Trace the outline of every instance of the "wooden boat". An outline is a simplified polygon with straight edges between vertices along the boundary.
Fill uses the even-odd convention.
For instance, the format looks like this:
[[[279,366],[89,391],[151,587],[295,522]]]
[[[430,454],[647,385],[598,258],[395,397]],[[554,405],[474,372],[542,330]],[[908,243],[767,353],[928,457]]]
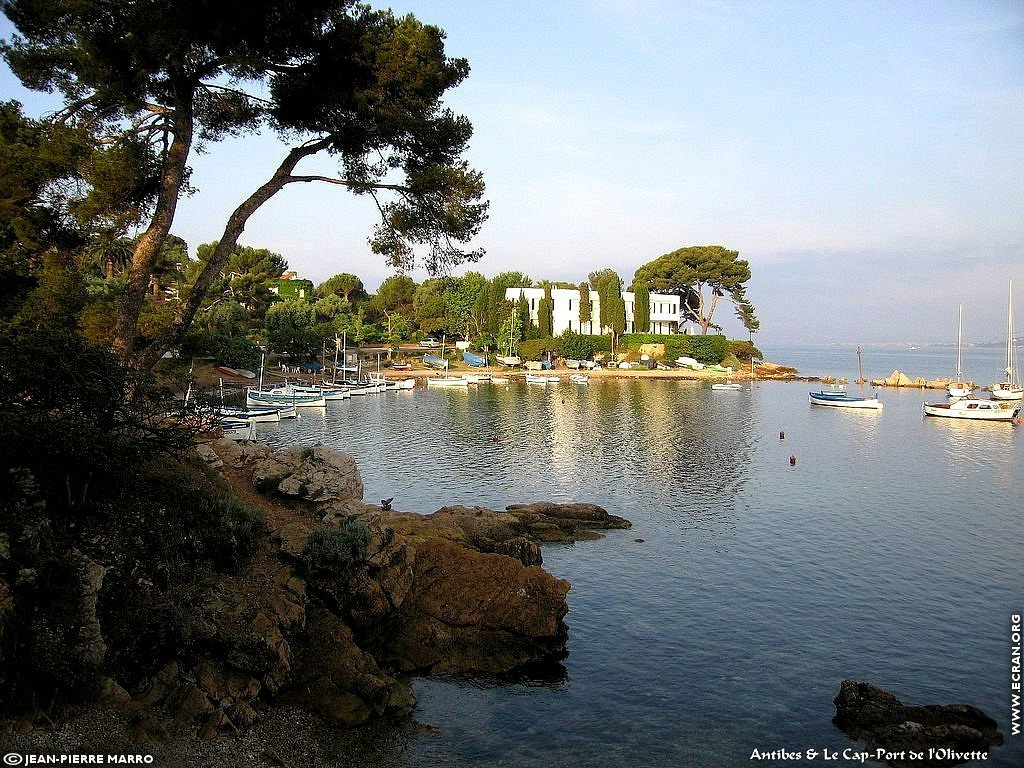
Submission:
[[[678,357],[675,362],[680,366],[686,367],[695,370],[702,370],[705,366],[701,363],[690,357]]]
[[[303,395],[319,395],[328,401],[347,399],[352,395],[347,387],[339,385],[314,385],[310,386],[286,384],[286,385],[268,390],[271,394],[277,394],[287,396],[294,394]]]
[[[326,400],[322,394],[303,394],[295,393],[289,394],[285,392],[275,393],[268,391],[264,391],[251,387],[246,390],[246,403],[250,406],[283,406],[306,407],[326,407]]]
[[[231,376],[249,379],[256,378],[256,373],[246,369],[236,369],[224,366],[219,366],[217,370]]]
[[[250,440],[254,439],[254,428],[251,422],[247,420],[228,419],[226,418],[221,420],[219,424],[223,437],[234,440]]]
[[[1017,353],[1014,336],[1012,280],[1010,280],[1009,285],[1007,340],[1004,372],[1006,377],[1004,381],[995,383],[990,386],[991,398],[1004,401],[1022,400],[1024,396],[1024,387],[1021,382],[1017,359]]]
[[[447,388],[460,387],[468,387],[470,381],[465,377],[436,376],[427,378],[428,387],[443,387]]]
[[[442,369],[447,369],[448,366],[446,361],[442,358],[436,355],[430,354],[425,354],[423,357],[424,364],[431,367]]]
[[[281,409],[274,407],[263,407],[245,408],[234,406],[220,406],[216,409],[216,413],[219,418],[240,421],[247,421],[251,423],[261,423],[278,422],[281,418]]]
[[[1020,402],[1005,402],[983,399],[968,395],[948,402],[940,403],[923,403],[923,410],[925,415],[929,416],[962,419],[1014,422],[1021,410]]]
[[[411,370],[412,367],[410,363],[403,361],[399,362],[394,362],[391,366],[393,370]]]
[[[849,408],[877,410],[883,409],[883,405],[876,396],[868,396],[863,390],[864,380],[861,357],[861,347],[857,346],[857,351],[859,376],[857,381],[861,384],[862,391],[860,395],[852,394],[844,388],[831,388],[809,393],[809,402],[814,405]]]
[[[958,331],[956,365],[956,373],[955,380],[949,383],[946,388],[947,394],[951,397],[963,397],[968,395],[973,391],[974,387],[969,383],[963,381],[961,362],[962,330],[962,305],[958,305]]]
[[[860,396],[844,392],[832,392],[820,391],[809,393],[809,403],[816,405],[851,408],[872,409],[882,409],[883,405],[876,397]]]

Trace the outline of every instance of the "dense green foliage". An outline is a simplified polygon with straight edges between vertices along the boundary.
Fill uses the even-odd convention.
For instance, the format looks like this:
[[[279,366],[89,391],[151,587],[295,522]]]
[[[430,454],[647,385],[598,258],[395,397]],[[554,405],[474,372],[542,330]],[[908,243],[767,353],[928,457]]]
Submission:
[[[131,228],[140,228],[116,301],[116,321],[108,336],[120,358],[146,370],[180,339],[224,276],[247,220],[288,184],[324,181],[372,199],[381,219],[369,241],[372,249],[403,270],[420,261],[432,272],[482,256],[482,251],[460,248],[477,234],[487,214],[482,176],[462,159],[472,131],[469,121],[445,108],[441,98],[468,75],[468,62],[444,55],[444,32],[409,15],[400,17],[345,0],[226,0],[216,3],[187,0],[171,5],[134,0],[106,1],[4,0],[2,8],[18,31],[1,48],[9,66],[27,87],[59,93],[65,102],[50,123],[82,133],[89,152],[73,161],[73,176],[87,192],[75,201],[79,212],[112,242]],[[173,224],[178,199],[188,192],[189,164],[197,148],[210,149],[217,141],[270,127],[290,143],[276,171],[235,209],[184,299],[144,335],[141,318]],[[296,174],[300,161],[323,151],[339,161],[337,178]]]
[[[751,276],[748,262],[739,258],[738,252],[726,249],[721,246],[693,246],[678,249],[639,267],[634,274],[634,288],[644,285],[653,291],[679,295],[684,310],[690,318],[700,324],[702,334],[706,334],[709,328],[714,327],[713,318],[719,300],[724,299],[733,303],[738,317],[748,330],[755,331],[759,327],[752,307],[745,295],[746,284]]]
[[[357,520],[347,522],[336,528],[319,528],[312,533],[305,544],[302,557],[307,567],[313,570],[323,569],[343,571],[362,563],[365,559],[370,539],[370,533],[365,523]]]
[[[635,333],[647,333],[650,329],[651,306],[650,305],[650,293],[649,289],[646,285],[642,284],[635,287],[634,292],[634,299],[633,316]]]

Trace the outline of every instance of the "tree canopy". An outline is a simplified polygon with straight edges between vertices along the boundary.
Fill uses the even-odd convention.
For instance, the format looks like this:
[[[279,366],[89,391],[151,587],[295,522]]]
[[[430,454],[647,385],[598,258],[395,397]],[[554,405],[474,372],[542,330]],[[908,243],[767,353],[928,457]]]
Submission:
[[[231,254],[250,216],[289,183],[326,182],[371,198],[381,217],[369,244],[391,264],[404,269],[421,260],[430,272],[482,256],[482,250],[464,250],[486,218],[483,178],[461,158],[471,134],[469,121],[444,107],[441,96],[468,76],[468,62],[445,55],[443,32],[436,27],[346,0],[185,0],[167,5],[143,0],[61,2],[57,0],[0,0],[0,8],[19,30],[1,49],[11,68],[27,87],[62,94],[65,104],[49,123],[88,133],[93,143],[95,169],[80,172],[96,193],[92,196],[112,227],[139,228],[113,334],[113,346],[121,359],[145,370],[184,333]],[[188,193],[189,163],[197,147],[269,126],[291,144],[276,171],[257,190],[250,190],[227,220],[217,246],[166,329],[143,348],[137,348],[139,317],[162,247],[169,234],[179,198]],[[298,174],[298,162],[323,151],[338,159],[337,176]]]
[[[739,258],[739,252],[716,245],[684,247],[663,255],[637,269],[634,276],[634,286],[644,284],[652,291],[680,295],[683,311],[701,327],[701,333],[706,334],[709,328],[720,329],[712,321],[719,300],[724,299],[734,304],[739,318],[747,330],[756,330],[757,322],[753,308],[745,296],[746,283],[750,280],[751,274],[748,262]]]

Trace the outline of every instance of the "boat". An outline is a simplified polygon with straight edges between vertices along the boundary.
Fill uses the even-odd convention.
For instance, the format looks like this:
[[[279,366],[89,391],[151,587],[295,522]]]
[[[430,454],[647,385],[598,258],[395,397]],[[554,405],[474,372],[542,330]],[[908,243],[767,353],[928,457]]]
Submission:
[[[298,395],[318,395],[329,401],[348,399],[351,395],[349,388],[341,385],[312,385],[308,386],[291,384],[287,384],[267,390],[270,394],[285,396]]]
[[[411,370],[412,367],[410,363],[403,361],[399,362],[393,362],[391,366],[393,370]]]
[[[1024,396],[1024,387],[1021,382],[1018,365],[1014,333],[1013,310],[1012,278],[1009,283],[1008,317],[1007,328],[1007,340],[1004,373],[1006,377],[1005,381],[995,383],[990,386],[990,394],[993,399],[1004,401],[1022,400]]]
[[[470,381],[465,377],[453,377],[445,375],[445,376],[428,377],[427,381],[428,387],[468,387]]]
[[[994,400],[984,399],[969,395],[942,403],[923,403],[924,414],[928,416],[989,421],[1003,421],[1014,422],[1021,410],[1020,402],[1002,402]]]
[[[250,440],[254,439],[254,428],[251,422],[247,420],[231,419],[226,418],[221,420],[219,424],[223,437],[234,440]]]
[[[573,374],[569,377],[571,382],[581,384],[585,384],[589,383],[589,377],[585,374]]]
[[[423,361],[425,365],[436,368],[443,369],[447,369],[447,364],[445,360],[439,356],[427,353],[423,357]]]
[[[310,393],[300,394],[296,392],[289,393],[285,391],[276,393],[269,391],[264,391],[254,387],[246,389],[246,403],[250,406],[283,406],[306,407],[326,407],[326,400],[322,393]]]
[[[224,366],[219,366],[218,371],[234,377],[252,379],[256,378],[256,373],[247,369],[237,369]]]
[[[878,410],[884,408],[881,402],[875,395],[869,396],[863,391],[864,378],[862,368],[861,347],[857,346],[857,352],[859,376],[858,381],[863,389],[859,396],[844,389],[831,388],[809,393],[809,402],[814,405],[836,407]]]
[[[415,388],[416,378],[410,377],[400,380],[396,380],[392,381],[387,379],[384,374],[379,372],[370,372],[368,377],[370,383],[376,386],[381,391],[394,391]]]
[[[689,357],[679,357],[674,361],[680,366],[687,367],[693,370],[702,370],[705,366],[693,358]]]
[[[463,359],[470,367],[481,368],[487,366],[487,358],[484,356],[475,354],[465,350],[462,354]]]
[[[969,383],[963,381],[961,362],[962,332],[962,305],[958,305],[958,335],[957,344],[956,373],[955,380],[949,383],[946,388],[947,394],[951,397],[963,397],[968,395],[973,391],[974,387]]]
[[[525,379],[527,383],[547,384],[549,380],[548,376],[540,374],[527,373]]]
[[[522,364],[522,360],[519,356],[513,355],[502,356],[498,354],[495,358],[498,363],[507,367],[516,367]]]
[[[742,390],[742,385],[735,382],[716,382],[711,385],[711,390],[726,391]]]
[[[565,362],[566,367],[570,369],[578,369],[581,367],[582,361],[574,359],[566,359]]]
[[[281,409],[274,407],[264,407],[244,408],[236,406],[222,406],[216,408],[216,413],[219,418],[256,423],[278,422],[281,418]]]

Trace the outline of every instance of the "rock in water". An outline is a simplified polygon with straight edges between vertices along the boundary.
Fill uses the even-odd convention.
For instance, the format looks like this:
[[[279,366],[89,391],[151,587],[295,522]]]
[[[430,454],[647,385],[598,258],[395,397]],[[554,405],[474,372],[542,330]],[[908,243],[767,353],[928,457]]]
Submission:
[[[1002,744],[1004,738],[997,728],[997,723],[980,710],[967,705],[927,706],[905,706],[892,694],[871,684],[845,680],[835,701],[836,715],[833,721],[838,728],[853,738],[867,742],[870,755],[882,750],[879,760],[897,768],[934,768],[940,766],[950,766],[981,759],[991,746]],[[910,759],[911,751],[921,754],[922,758]]]

